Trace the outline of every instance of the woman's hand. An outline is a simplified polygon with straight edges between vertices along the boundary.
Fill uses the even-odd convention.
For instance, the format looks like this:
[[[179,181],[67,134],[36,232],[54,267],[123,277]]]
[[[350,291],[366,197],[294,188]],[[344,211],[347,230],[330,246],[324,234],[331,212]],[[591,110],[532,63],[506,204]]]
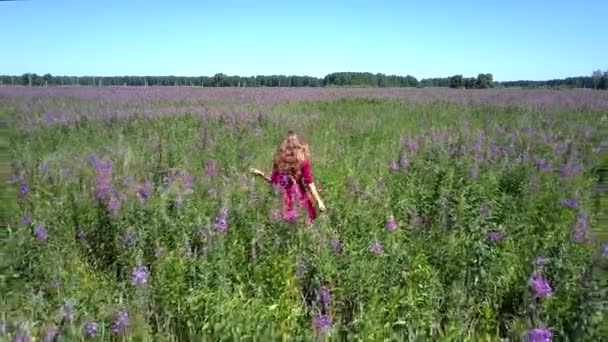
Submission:
[[[323,202],[320,202],[319,205],[319,209],[321,212],[325,212],[326,210],[326,208]]]
[[[263,172],[259,170],[254,168],[250,168],[250,172],[255,175],[262,176],[264,176],[264,173]]]

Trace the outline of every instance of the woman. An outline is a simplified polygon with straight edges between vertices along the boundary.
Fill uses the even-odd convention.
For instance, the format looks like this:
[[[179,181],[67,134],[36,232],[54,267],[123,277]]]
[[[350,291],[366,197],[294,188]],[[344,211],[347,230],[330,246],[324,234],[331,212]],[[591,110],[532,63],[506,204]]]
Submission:
[[[325,206],[317,191],[311,169],[309,145],[300,139],[293,131],[289,131],[287,136],[279,146],[274,155],[273,161],[272,174],[270,178],[264,176],[262,172],[256,169],[251,169],[251,172],[262,177],[269,183],[282,191],[283,203],[283,216],[286,221],[293,222],[297,219],[297,212],[295,208],[296,200],[307,212],[307,222],[310,224],[316,219],[317,215],[313,199],[310,194],[311,193],[318,204],[319,208],[322,212],[326,210]],[[310,189],[310,193],[306,189]]]

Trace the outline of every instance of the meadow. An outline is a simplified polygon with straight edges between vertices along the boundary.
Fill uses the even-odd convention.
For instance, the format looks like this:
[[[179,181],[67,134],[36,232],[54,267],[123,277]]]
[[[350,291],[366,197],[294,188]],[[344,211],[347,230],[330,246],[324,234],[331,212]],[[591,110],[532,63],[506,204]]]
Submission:
[[[594,188],[606,179],[601,173],[601,130],[608,108],[608,92],[588,90],[456,89],[289,88],[89,87],[0,87],[0,98],[5,154],[3,166],[2,301],[0,335],[3,340],[126,341],[408,340],[413,341],[608,341],[607,287],[608,251],[602,226],[605,204]],[[280,195],[247,171],[253,166],[269,173],[273,152],[288,130],[295,130],[311,144],[313,174],[328,209],[311,228],[306,226],[302,212],[295,224],[282,221]]]

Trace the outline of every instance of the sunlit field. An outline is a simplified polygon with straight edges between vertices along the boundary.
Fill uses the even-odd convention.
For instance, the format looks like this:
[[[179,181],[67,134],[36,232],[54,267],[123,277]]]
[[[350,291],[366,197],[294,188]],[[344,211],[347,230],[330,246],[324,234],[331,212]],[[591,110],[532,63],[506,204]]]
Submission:
[[[603,198],[594,190],[601,180],[600,134],[608,106],[608,92],[578,89],[561,91],[508,89],[466,90],[435,88],[371,89],[325,88],[65,87],[0,87],[0,114],[4,123],[3,142],[7,154],[3,165],[2,302],[0,335],[3,341],[29,337],[34,341],[59,336],[59,341],[172,341],[365,340],[518,341],[551,335],[555,341],[599,341],[608,339],[606,231],[602,231]],[[328,210],[309,228],[303,211],[295,224],[282,221],[281,194],[248,172],[251,166],[270,173],[273,152],[288,130],[294,130],[311,144],[313,174]]]

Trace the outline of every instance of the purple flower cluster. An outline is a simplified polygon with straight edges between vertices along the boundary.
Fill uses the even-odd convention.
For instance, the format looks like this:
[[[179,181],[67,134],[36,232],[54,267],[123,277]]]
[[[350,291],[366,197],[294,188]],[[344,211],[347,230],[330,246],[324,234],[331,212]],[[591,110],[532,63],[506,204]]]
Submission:
[[[32,219],[31,216],[27,215],[23,216],[22,220],[22,224],[27,226],[31,224],[32,223]]]
[[[19,193],[21,198],[24,199],[28,196],[29,192],[29,188],[27,184],[25,183],[21,183],[19,187]]]
[[[550,163],[546,159],[542,158],[541,158],[537,160],[537,164],[540,169],[546,172],[550,172],[552,171],[552,167]]]
[[[317,315],[314,319],[314,326],[317,331],[323,331],[331,327],[331,322],[328,316],[326,315]]]
[[[94,155],[91,158],[94,166],[96,175],[95,180],[95,185],[96,195],[99,200],[108,200],[109,198],[115,191],[112,181],[112,161],[110,160],[105,161],[97,159]]]
[[[163,184],[165,187],[169,187],[176,183],[180,194],[190,194],[194,192],[194,183],[193,179],[191,175],[184,171],[176,170],[172,170],[163,178]]]
[[[132,273],[132,284],[136,286],[142,286],[146,284],[147,284],[148,272],[148,270],[146,266],[137,266]]]
[[[59,336],[60,335],[60,331],[55,327],[51,327],[46,333],[42,340],[44,342],[55,342]]]
[[[126,333],[130,326],[129,317],[128,313],[123,309],[117,312],[115,320],[112,326],[112,329],[115,333],[120,334],[126,334]]]
[[[320,287],[319,294],[321,305],[326,311],[331,301],[331,297],[330,292],[328,286],[324,285]]]
[[[213,160],[207,160],[206,163],[206,176],[210,178],[211,178],[215,177],[217,173],[217,169],[216,162]]]
[[[220,209],[219,215],[216,217],[215,222],[215,226],[218,231],[222,233],[226,232],[228,228],[228,210],[225,206]]]
[[[492,231],[488,233],[487,236],[489,240],[495,242],[503,239],[504,235],[502,232],[494,231]]]
[[[77,240],[81,241],[85,241],[87,236],[86,232],[82,230],[79,230],[76,235]]]
[[[540,255],[535,258],[534,263],[535,266],[540,267],[547,265],[549,263],[549,259],[544,257]]]
[[[370,253],[379,254],[383,252],[383,247],[380,243],[376,242],[375,242],[371,244],[368,249]]]
[[[404,156],[400,158],[400,165],[401,169],[406,170],[409,166],[410,163],[408,158]]]
[[[36,226],[34,233],[37,239],[41,241],[43,241],[47,239],[48,237],[46,226],[42,224],[40,224]]]
[[[146,201],[146,200],[150,199],[152,191],[152,185],[151,181],[147,180],[144,182],[138,187],[136,195],[138,199],[142,202]]]
[[[548,297],[552,295],[553,291],[550,285],[546,279],[540,274],[535,272],[530,279],[529,283],[532,289],[535,298]]]
[[[528,342],[551,342],[552,338],[552,334],[550,330],[545,328],[537,328],[530,330],[528,333]]]
[[[561,204],[567,208],[572,209],[578,207],[578,203],[576,199],[566,199],[561,201]]]
[[[336,253],[340,253],[342,250],[342,246],[339,240],[339,239],[334,237],[334,238],[331,239],[330,244],[332,251]]]
[[[112,195],[108,201],[107,206],[109,212],[112,216],[116,216],[121,206],[121,202],[120,201],[117,197],[113,196]]]
[[[98,334],[98,323],[97,323],[93,321],[89,321],[85,323],[83,327],[83,332],[85,336],[90,337],[96,337]]]
[[[393,218],[391,218],[386,221],[385,226],[386,230],[390,232],[395,231],[398,227],[396,220]]]

